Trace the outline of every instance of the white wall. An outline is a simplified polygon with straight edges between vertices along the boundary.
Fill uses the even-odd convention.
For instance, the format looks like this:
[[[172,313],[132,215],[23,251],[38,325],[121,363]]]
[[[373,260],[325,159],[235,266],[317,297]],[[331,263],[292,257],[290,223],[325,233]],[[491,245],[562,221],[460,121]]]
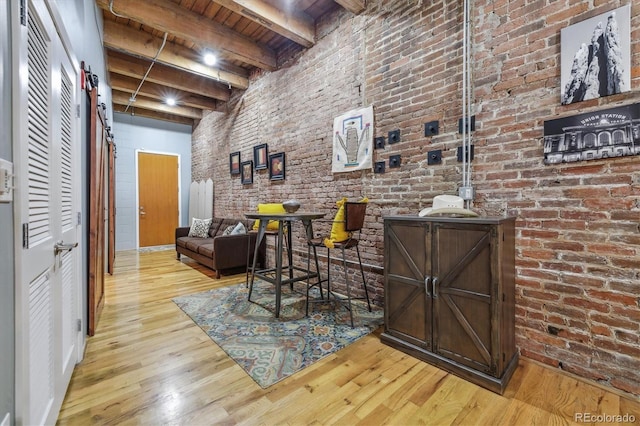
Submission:
[[[115,184],[116,196],[116,250],[124,250],[135,249],[137,245],[136,220],[137,216],[136,207],[136,150],[142,150],[180,155],[180,194],[181,226],[187,226],[189,187],[191,180],[191,126],[172,123],[126,114],[115,113],[112,131],[116,145],[116,180]]]
[[[59,21],[63,23],[63,27],[59,29],[64,40],[71,48],[73,55],[78,62],[83,61],[86,67],[90,67],[92,72],[99,76],[99,83],[98,92],[100,96],[100,102],[108,105],[106,113],[108,123],[113,121],[113,113],[111,107],[111,89],[107,84],[106,65],[102,40],[103,29],[102,12],[93,1],[81,0],[48,0],[52,11]]]

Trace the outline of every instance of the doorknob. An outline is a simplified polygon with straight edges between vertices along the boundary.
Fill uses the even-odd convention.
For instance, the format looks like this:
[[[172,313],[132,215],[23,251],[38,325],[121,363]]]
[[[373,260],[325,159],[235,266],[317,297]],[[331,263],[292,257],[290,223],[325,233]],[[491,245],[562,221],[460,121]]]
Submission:
[[[78,246],[78,243],[64,244],[63,241],[58,241],[54,246],[54,253],[56,256],[62,252],[69,251]]]
[[[139,214],[142,215],[146,215],[146,211],[145,213],[144,208],[145,207],[141,206],[139,208]]]
[[[74,248],[78,246],[78,243],[64,244],[63,240],[56,242],[54,246],[54,255],[57,260],[57,266],[58,268],[62,266],[62,258],[58,256],[61,254],[59,253],[71,251]],[[54,263],[54,271],[56,268],[56,263]]]

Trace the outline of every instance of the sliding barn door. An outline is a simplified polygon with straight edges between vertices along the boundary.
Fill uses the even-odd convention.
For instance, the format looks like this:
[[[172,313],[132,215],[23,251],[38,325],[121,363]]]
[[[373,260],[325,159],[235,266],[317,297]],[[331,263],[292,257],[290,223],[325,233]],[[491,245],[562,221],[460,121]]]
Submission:
[[[88,318],[87,331],[90,336],[94,335],[100,315],[105,302],[105,293],[104,282],[107,253],[105,243],[105,173],[108,148],[105,127],[105,107],[98,103],[98,88],[94,86],[89,94],[91,102],[90,111],[89,152],[89,213],[88,223],[89,235],[89,243],[88,256],[89,260],[88,307]]]
[[[79,359],[82,340],[80,329],[80,250],[77,246],[80,239],[80,185],[79,168],[80,160],[78,102],[78,75],[60,40],[45,2],[40,0],[27,1],[27,13],[23,22],[14,22],[16,58],[15,79],[16,134],[14,148],[16,163],[16,211],[17,231],[23,239],[17,239],[16,258],[16,418],[18,424],[55,424],[74,366]]]
[[[115,259],[115,169],[116,149],[115,144],[111,140],[108,146],[108,154],[107,199],[107,271],[109,274],[113,274],[114,263]]]

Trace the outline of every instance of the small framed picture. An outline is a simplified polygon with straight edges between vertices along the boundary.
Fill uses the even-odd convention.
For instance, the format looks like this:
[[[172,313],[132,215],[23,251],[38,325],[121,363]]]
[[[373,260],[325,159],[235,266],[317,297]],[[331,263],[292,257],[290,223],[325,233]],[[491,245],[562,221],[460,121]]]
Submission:
[[[267,144],[262,144],[260,145],[254,146],[254,166],[255,170],[268,169],[268,148]]]
[[[253,161],[246,161],[241,163],[241,183],[244,185],[252,184],[253,182]]]
[[[283,152],[269,155],[269,174],[270,180],[285,180],[285,153]]]
[[[235,175],[235,174],[239,174],[241,173],[240,168],[241,161],[240,152],[238,151],[230,154],[229,165],[230,163],[230,174]]]

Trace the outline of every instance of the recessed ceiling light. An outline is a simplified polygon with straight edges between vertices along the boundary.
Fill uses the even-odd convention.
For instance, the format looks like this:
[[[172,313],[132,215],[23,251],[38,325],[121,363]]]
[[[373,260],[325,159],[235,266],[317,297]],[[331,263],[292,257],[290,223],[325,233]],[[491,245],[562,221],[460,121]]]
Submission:
[[[176,102],[174,98],[167,98],[166,101],[167,104],[171,106],[173,106],[177,103]]]
[[[205,64],[209,66],[213,66],[216,62],[217,61],[216,56],[211,53],[208,53],[204,55],[204,60]]]

